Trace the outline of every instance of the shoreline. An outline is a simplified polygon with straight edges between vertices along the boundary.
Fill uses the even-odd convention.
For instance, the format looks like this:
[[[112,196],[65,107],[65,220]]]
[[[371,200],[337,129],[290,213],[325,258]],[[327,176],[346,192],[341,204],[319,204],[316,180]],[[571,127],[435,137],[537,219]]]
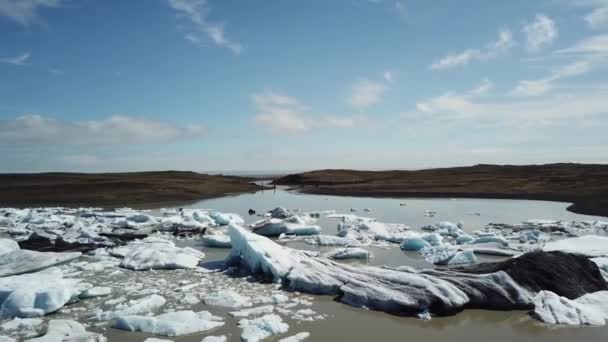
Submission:
[[[462,167],[405,171],[396,170],[388,171],[330,170],[321,170],[289,175],[278,179],[272,183],[279,185],[286,185],[303,193],[322,195],[386,198],[474,198],[536,200],[572,203],[567,207],[568,211],[581,214],[608,217],[608,165],[577,164],[517,165],[477,165],[469,167]]]
[[[162,207],[187,205],[202,200],[254,192],[268,188],[255,183],[255,178],[200,174],[192,172],[170,171],[158,172],[110,173],[91,174],[87,173],[51,173],[29,174],[0,174],[0,206],[17,208],[38,207],[98,207],[106,209],[129,207],[140,209],[157,209]]]

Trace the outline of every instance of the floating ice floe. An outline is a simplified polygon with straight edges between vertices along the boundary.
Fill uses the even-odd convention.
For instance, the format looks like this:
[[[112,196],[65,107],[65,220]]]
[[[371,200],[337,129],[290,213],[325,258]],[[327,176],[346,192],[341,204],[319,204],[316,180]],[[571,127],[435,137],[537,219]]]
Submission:
[[[45,252],[41,252],[26,250],[21,250],[17,249],[7,253],[0,255],[0,277],[3,277],[38,271],[59,264],[73,260],[81,256],[80,252],[63,253]]]
[[[48,325],[47,332],[44,336],[28,340],[25,342],[56,342],[60,341],[71,342],[106,342],[107,340],[103,335],[95,333],[87,332],[83,325],[73,320],[50,320]]]
[[[231,243],[230,238],[228,235],[222,234],[216,233],[218,234],[207,234],[202,237],[202,241],[203,243],[206,247],[217,248],[231,248]]]
[[[272,279],[293,290],[316,294],[336,295],[345,304],[403,315],[414,315],[426,312],[433,314],[446,314],[458,312],[468,305],[480,308],[495,308],[510,309],[531,307],[532,298],[529,292],[520,286],[505,272],[498,272],[479,275],[427,270],[419,271],[410,268],[394,269],[382,267],[358,267],[337,263],[323,257],[315,257],[305,252],[278,245],[270,239],[252,233],[238,226],[231,226],[229,231],[233,244],[233,248],[227,262],[246,268],[251,273]],[[493,298],[491,302],[486,301],[488,297]]]
[[[286,333],[289,329],[289,325],[283,322],[281,317],[275,314],[270,314],[251,320],[247,319],[243,319],[239,321],[239,325],[243,330],[241,336],[241,340],[248,342],[256,342],[275,335]]]
[[[222,226],[225,225],[233,224],[242,225],[244,224],[244,220],[240,215],[232,213],[231,213],[214,212],[210,214],[210,216],[215,222],[217,224]]]
[[[600,326],[605,325],[608,318],[608,291],[601,291],[584,295],[574,300],[559,296],[552,292],[548,291],[540,291],[534,299],[535,307],[533,315],[536,318],[546,323],[553,324],[576,325],[593,325]]]
[[[543,249],[547,251],[560,251],[572,253],[577,253],[586,255],[590,257],[599,257],[608,256],[608,236],[585,235],[580,237],[557,240],[546,243]]]
[[[112,293],[112,289],[108,287],[93,287],[82,292],[79,296],[79,298],[83,299],[90,298],[106,296],[110,295]]]
[[[189,311],[178,311],[161,314],[157,316],[150,317],[138,316],[119,316],[113,326],[114,328],[132,331],[141,331],[166,336],[178,336],[210,330],[225,325],[221,317],[214,316],[206,311],[197,312]]]
[[[176,247],[173,241],[154,237],[149,237],[143,240],[131,242],[129,245],[119,248],[120,253],[124,253],[124,257],[119,267],[135,270],[166,269],[194,268],[206,256],[203,252],[187,247],[182,248]],[[117,253],[115,248],[114,253]]]
[[[250,316],[255,316],[272,313],[274,310],[274,306],[272,305],[264,305],[266,306],[262,306],[254,308],[245,309],[238,311],[230,312],[230,315],[237,318],[246,318]]]
[[[419,252],[425,259],[427,261],[433,264],[440,265],[458,265],[475,263],[477,260],[472,250],[463,251],[459,251],[454,247],[450,245],[443,245],[441,246],[434,246],[422,248]]]
[[[201,342],[225,342],[227,341],[227,337],[224,335],[220,335],[222,336],[207,336],[202,339]]]
[[[34,273],[18,275],[0,278],[0,316],[5,317],[33,317],[42,316],[60,309],[69,302],[78,296],[85,288],[76,279],[64,278],[62,271],[56,268],[51,268]]]
[[[119,304],[114,311],[102,311],[100,310],[96,312],[94,318],[97,320],[102,321],[111,320],[123,316],[148,315],[153,313],[167,303],[165,298],[156,294],[154,294],[149,296],[131,300],[127,302]]]
[[[222,290],[211,293],[207,295],[203,298],[205,304],[215,306],[225,307],[230,308],[247,307],[252,306],[251,297],[243,296],[236,292],[232,290]]]
[[[341,248],[329,251],[321,254],[321,256],[337,260],[352,259],[369,259],[372,257],[372,253],[367,250],[360,248],[355,247],[351,248]]]
[[[257,222],[252,226],[252,230],[257,234],[268,236],[278,236],[282,234],[303,236],[316,235],[320,233],[322,227],[312,224],[313,220],[294,215],[285,219],[273,218],[266,219]]]
[[[298,342],[303,341],[310,337],[310,333],[308,332],[300,332],[295,335],[284,338],[279,340],[279,342]]]

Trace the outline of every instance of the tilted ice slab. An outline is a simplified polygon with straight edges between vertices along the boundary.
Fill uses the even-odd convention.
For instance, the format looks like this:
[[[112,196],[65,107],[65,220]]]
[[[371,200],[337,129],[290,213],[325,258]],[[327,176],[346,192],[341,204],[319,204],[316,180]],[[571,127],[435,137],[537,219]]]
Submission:
[[[59,342],[57,341],[66,342],[106,342],[107,340],[103,335],[95,333],[87,332],[83,325],[73,320],[51,320],[48,325],[47,332],[44,336],[32,339],[26,340],[26,342]]]
[[[63,273],[58,268],[53,268],[34,273],[0,278],[0,316],[5,317],[33,317],[42,316],[58,310],[84,290],[83,286],[79,284],[78,280],[63,277]]]
[[[81,256],[80,252],[63,253],[41,252],[26,250],[13,250],[15,251],[0,255],[0,277],[3,277],[38,271],[62,263],[75,259]]]
[[[233,246],[228,262],[248,269],[251,273],[268,278],[281,283],[290,289],[314,294],[322,294],[338,296],[342,302],[358,307],[363,307],[403,315],[415,315],[428,312],[439,315],[452,314],[466,307],[502,309],[520,309],[533,307],[530,293],[517,284],[507,273],[501,271],[489,274],[477,275],[445,271],[419,271],[409,268],[394,269],[377,267],[357,267],[338,263],[323,257],[316,257],[308,253],[279,245],[269,239],[233,225],[229,230]]]
[[[586,255],[590,257],[597,257],[608,256],[608,237],[604,236],[588,235],[574,238],[570,238],[548,242],[543,249],[546,251],[560,251],[572,253],[577,253]]]
[[[113,327],[119,329],[133,331],[139,331],[168,336],[178,336],[210,330],[225,325],[221,318],[212,315],[206,311],[197,312],[189,311],[177,311],[162,314],[157,316],[150,317],[138,316],[122,316],[117,319]]]
[[[119,247],[122,252],[126,251],[120,267],[136,270],[167,269],[193,268],[197,266],[200,260],[206,257],[204,253],[189,247],[181,248],[176,246],[172,241],[154,237],[149,237],[141,241],[135,241],[124,247]]]
[[[553,292],[547,291],[540,291],[534,299],[535,307],[533,317],[550,324],[579,325],[594,325],[598,326],[605,325],[608,318],[608,291],[600,291],[584,295],[574,300],[559,296]]]

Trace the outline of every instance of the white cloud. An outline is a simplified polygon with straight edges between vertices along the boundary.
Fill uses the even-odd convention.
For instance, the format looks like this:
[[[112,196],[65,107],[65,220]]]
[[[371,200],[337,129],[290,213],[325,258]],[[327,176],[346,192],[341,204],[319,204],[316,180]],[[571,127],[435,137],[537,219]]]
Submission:
[[[535,80],[525,80],[519,81],[517,86],[513,89],[511,93],[518,96],[537,96],[545,94],[552,89],[553,83],[562,79],[579,76],[587,73],[591,71],[593,66],[591,60],[580,60],[561,67],[551,72],[547,77]]]
[[[390,71],[386,71],[383,73],[383,77],[385,81],[392,83],[394,81],[394,77],[392,72]]]
[[[527,48],[531,51],[537,51],[552,44],[558,38],[558,30],[554,20],[543,14],[537,14],[534,21],[525,25],[521,31],[525,33],[527,41]]]
[[[255,121],[275,131],[288,132],[304,132],[309,130],[312,126],[310,122],[306,117],[308,110],[305,106],[301,105],[295,98],[269,91],[252,95],[252,100],[256,109]]]
[[[483,95],[488,93],[494,86],[493,81],[492,83],[488,78],[484,79],[480,82],[479,86],[471,90],[470,93],[474,95]]]
[[[335,128],[352,128],[367,121],[365,117],[361,116],[353,116],[321,115],[312,113],[307,106],[302,105],[296,98],[272,91],[266,91],[262,93],[253,94],[251,98],[256,110],[254,121],[276,132],[283,133],[300,133],[309,131],[316,128],[332,127]]]
[[[207,20],[207,17],[209,10],[206,0],[167,0],[170,7],[181,15],[188,17],[193,24],[203,33],[206,35],[218,46],[226,48],[238,55],[242,50],[242,45],[227,38],[224,29],[224,25],[212,23]],[[192,42],[198,42],[199,38],[195,35],[189,32],[184,38]]]
[[[0,62],[14,65],[21,66],[26,65],[31,55],[29,52],[27,52],[23,54],[15,57],[12,57],[0,59]]]
[[[600,7],[595,9],[590,13],[583,18],[588,24],[591,28],[596,29],[608,26],[608,7]]]
[[[608,94],[608,87],[595,87],[591,89],[586,88],[573,88],[570,93],[565,93],[541,96],[532,99],[508,96],[494,97],[489,101],[476,95],[471,91],[460,93],[452,91],[418,102],[413,110],[403,113],[403,117],[409,120],[420,120],[443,125],[450,121],[484,125],[528,125],[541,124],[580,123],[587,119],[591,120],[603,118],[608,114],[608,103],[605,99]],[[574,64],[557,69],[553,74],[574,75],[583,72],[586,67],[576,66]],[[542,84],[537,86],[542,88]]]
[[[558,53],[576,54],[591,55],[608,56],[608,34],[602,34],[594,36],[584,39],[573,46],[569,48],[563,49],[558,51]]]
[[[0,144],[5,145],[47,144],[68,145],[102,145],[131,143],[135,144],[167,142],[196,138],[205,134],[205,128],[200,125],[177,126],[169,123],[126,116],[112,116],[106,119],[95,121],[66,122],[39,115],[24,115],[11,120],[0,121]]]
[[[38,14],[36,13],[43,8],[55,8],[60,6],[62,1],[60,0],[0,0],[0,15],[5,16],[17,23],[24,26],[28,26],[37,19]]]
[[[443,70],[467,65],[475,60],[487,60],[498,56],[510,50],[516,43],[510,30],[503,29],[499,31],[499,36],[497,40],[489,43],[482,49],[472,49],[470,48],[458,53],[451,53],[440,59],[432,63],[430,67],[433,70]]]
[[[379,102],[387,89],[387,86],[381,83],[372,81],[366,79],[362,79],[357,82],[353,87],[351,96],[349,100],[350,105],[356,109],[363,110]]]

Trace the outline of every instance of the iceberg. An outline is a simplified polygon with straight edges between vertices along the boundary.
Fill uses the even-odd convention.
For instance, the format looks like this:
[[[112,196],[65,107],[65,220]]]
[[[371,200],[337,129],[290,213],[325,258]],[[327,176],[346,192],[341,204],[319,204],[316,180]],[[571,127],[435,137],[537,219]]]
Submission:
[[[22,250],[19,249],[0,255],[0,277],[6,277],[8,276],[34,272],[79,258],[82,254],[79,252],[61,253],[47,252],[40,252],[28,250]]]
[[[178,336],[210,330],[225,325],[221,318],[212,315],[206,311],[197,312],[189,311],[175,311],[151,317],[137,316],[122,316],[117,319],[113,326],[114,328],[131,331],[141,331],[166,336]]]
[[[256,342],[274,335],[282,334],[287,332],[289,328],[289,325],[283,322],[280,316],[274,314],[270,314],[252,320],[244,319],[238,322],[243,331],[241,335],[241,340],[247,342]]]
[[[32,339],[26,340],[26,342],[55,342],[59,341],[70,342],[106,342],[107,340],[103,335],[95,333],[87,332],[83,325],[73,320],[50,320],[48,325],[47,332],[44,336]]]
[[[120,266],[124,268],[135,270],[166,269],[195,268],[203,257],[206,257],[204,253],[189,247],[182,248],[178,247],[171,241],[163,239],[149,237],[141,241],[135,241],[123,248],[126,252]]]
[[[571,253],[576,253],[583,254],[589,257],[601,257],[608,256],[608,237],[605,236],[589,235],[584,236],[553,241],[546,243],[543,249],[546,251],[561,251]]]
[[[256,233],[265,236],[278,236],[282,234],[304,236],[316,235],[320,233],[321,229],[319,226],[310,224],[306,221],[297,216],[293,216],[288,219],[284,219],[272,218],[263,220],[256,223],[251,229]]]
[[[233,225],[228,229],[234,246],[226,264],[243,267],[251,273],[268,280],[273,280],[292,290],[315,294],[335,295],[341,302],[357,307],[362,307],[402,315],[415,315],[427,312],[437,315],[453,314],[467,307],[502,309],[524,309],[532,307],[532,298],[529,292],[518,284],[506,273],[501,271],[488,274],[469,274],[450,271],[416,270],[410,268],[396,269],[368,266],[354,266],[338,263],[323,257],[313,256],[308,253],[282,246],[265,237],[250,232],[243,228]]]
[[[532,316],[548,324],[579,325],[592,325],[601,326],[605,325],[608,318],[608,291],[601,291],[584,295],[574,300],[559,296],[553,292],[547,291],[540,291],[534,299],[535,308]]]
[[[157,310],[166,303],[166,299],[159,295],[154,294],[150,296],[132,300],[126,303],[120,304],[115,311],[105,311],[107,312],[98,311],[94,318],[100,321],[111,320],[121,316],[129,316],[150,314]]]
[[[1,238],[0,241],[0,255],[6,254],[13,251],[18,250],[20,249],[18,244],[15,240]]]
[[[0,278],[0,316],[5,317],[35,317],[42,316],[57,311],[81,293],[83,289],[78,280],[68,278],[64,278],[63,272],[56,268],[51,268],[39,272]]]
[[[230,237],[226,235],[222,234],[207,234],[202,237],[202,241],[203,243],[206,247],[215,248],[231,248],[231,244]]]
[[[221,290],[209,294],[204,297],[204,302],[208,305],[232,308],[245,307],[252,306],[251,297],[243,296],[236,292],[231,290]]]
[[[402,250],[409,251],[415,251],[417,252],[424,248],[431,247],[430,243],[424,239],[419,237],[413,237],[411,238],[407,238],[401,243],[400,247]]]
[[[281,342],[298,342],[303,341],[311,336],[309,332],[300,332],[295,335],[284,338],[278,341]]]
[[[341,248],[337,249],[321,254],[321,256],[337,260],[352,259],[369,259],[373,256],[370,252],[364,249],[355,247],[353,248]]]

